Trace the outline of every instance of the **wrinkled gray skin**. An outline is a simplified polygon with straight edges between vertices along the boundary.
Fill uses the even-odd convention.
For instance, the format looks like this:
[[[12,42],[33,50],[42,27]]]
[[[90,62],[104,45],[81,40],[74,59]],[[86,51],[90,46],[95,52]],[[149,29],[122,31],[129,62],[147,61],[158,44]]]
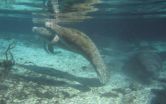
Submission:
[[[159,53],[155,52],[154,50],[150,49],[147,48],[146,50],[145,48],[140,50],[139,50],[131,57],[130,58],[125,64],[124,67],[123,67],[127,75],[131,76],[133,78],[138,81],[142,83],[148,83],[152,81],[152,79],[157,79],[159,75],[158,75],[162,68],[162,61]]]
[[[90,61],[93,66],[94,66],[95,70],[97,73],[99,77],[99,79],[102,84],[106,84],[108,82],[110,74],[107,69],[106,65],[105,65],[99,52],[97,48],[90,38],[85,34],[77,30],[69,28],[62,27],[58,25],[55,25],[53,28],[49,27],[47,28],[52,28],[50,29],[58,33],[58,35],[60,38],[60,39],[57,43],[60,47],[64,48],[73,52],[76,52],[80,54],[85,57],[88,61]],[[33,30],[35,32],[42,36],[44,35],[44,37],[48,40],[51,35],[48,29],[43,27],[34,27]]]

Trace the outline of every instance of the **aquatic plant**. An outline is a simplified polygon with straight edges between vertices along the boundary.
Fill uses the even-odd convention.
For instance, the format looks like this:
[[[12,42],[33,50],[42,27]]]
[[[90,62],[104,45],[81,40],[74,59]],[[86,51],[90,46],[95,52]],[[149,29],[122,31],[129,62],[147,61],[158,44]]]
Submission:
[[[15,63],[15,62],[12,52],[11,54],[11,49],[13,49],[14,48],[16,43],[15,42],[11,42],[13,43],[10,43],[4,53],[5,55],[5,59],[4,60],[0,60],[0,80],[3,81],[5,79],[12,67]]]

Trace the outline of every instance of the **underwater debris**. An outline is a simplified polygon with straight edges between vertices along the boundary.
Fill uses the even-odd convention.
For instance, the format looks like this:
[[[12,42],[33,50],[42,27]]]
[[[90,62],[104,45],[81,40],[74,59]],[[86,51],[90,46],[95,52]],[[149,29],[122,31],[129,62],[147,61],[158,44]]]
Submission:
[[[5,52],[5,60],[9,61],[10,59],[14,65],[15,61],[12,53],[11,54],[11,49],[15,48],[16,44],[16,42],[14,40],[13,42],[9,44]]]
[[[12,66],[13,65],[11,61],[2,60],[4,61],[0,62],[0,81],[3,81],[4,79],[8,74]]]
[[[126,90],[128,89],[122,88],[116,88],[111,90],[113,91],[120,94],[124,95],[129,92]]]
[[[115,98],[119,97],[119,94],[114,92],[105,92],[107,93],[103,93],[99,96],[109,98],[111,97]]]
[[[6,99],[0,99],[0,104],[7,104]]]
[[[132,94],[128,94],[130,95],[126,95],[122,97],[120,104],[135,104],[136,100],[135,102],[136,98],[136,95]]]
[[[11,42],[13,43],[10,43],[5,51],[5,59],[4,60],[0,60],[0,81],[3,81],[7,76],[12,67],[15,63],[15,62],[12,52],[11,54],[11,49],[13,49],[14,48],[16,43],[15,42]]]

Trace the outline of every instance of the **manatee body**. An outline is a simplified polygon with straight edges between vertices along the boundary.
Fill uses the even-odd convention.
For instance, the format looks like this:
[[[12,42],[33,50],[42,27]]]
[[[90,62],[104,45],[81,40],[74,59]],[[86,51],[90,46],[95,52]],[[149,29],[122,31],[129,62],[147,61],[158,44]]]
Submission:
[[[124,69],[127,75],[128,75],[140,82],[146,83],[151,81],[153,79],[157,79],[159,73],[162,68],[162,62],[161,58],[159,54],[153,50],[149,49],[142,49],[144,50],[140,49],[142,50],[138,50],[138,52],[137,52],[131,57],[130,58],[125,64],[124,67]]]
[[[94,67],[99,77],[100,82],[103,84],[105,84],[109,79],[109,75],[106,65],[105,65],[103,60],[98,49],[94,43],[87,35],[82,32],[79,31],[75,29],[63,27],[55,24],[49,23],[51,22],[46,22],[46,27],[57,33],[60,38],[60,42],[67,45],[70,45],[71,48],[75,50],[82,55],[88,60],[89,60]]]

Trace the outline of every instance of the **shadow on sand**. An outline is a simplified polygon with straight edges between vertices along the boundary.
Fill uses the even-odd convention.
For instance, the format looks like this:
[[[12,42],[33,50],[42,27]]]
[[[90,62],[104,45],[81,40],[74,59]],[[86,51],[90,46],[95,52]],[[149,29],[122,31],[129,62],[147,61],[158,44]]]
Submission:
[[[15,74],[14,77],[20,78],[25,80],[27,81],[31,81],[39,84],[46,85],[55,86],[59,86],[72,87],[81,91],[88,91],[91,89],[88,87],[97,87],[102,86],[97,78],[88,78],[78,77],[73,75],[66,72],[65,72],[51,68],[46,67],[42,67],[34,65],[18,65],[18,66],[26,69],[31,71],[32,73],[34,72],[38,74],[40,74],[39,76],[35,76],[30,75],[28,76]],[[47,77],[45,76],[50,76],[58,78],[63,79],[63,81],[54,79]],[[69,82],[77,82],[80,84],[74,84]],[[42,75],[41,77],[40,75],[41,75]]]

